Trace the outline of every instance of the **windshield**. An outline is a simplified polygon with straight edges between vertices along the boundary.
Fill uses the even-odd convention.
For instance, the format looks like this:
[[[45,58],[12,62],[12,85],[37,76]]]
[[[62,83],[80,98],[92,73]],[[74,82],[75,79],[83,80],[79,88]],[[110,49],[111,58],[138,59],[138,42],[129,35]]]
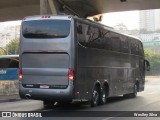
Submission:
[[[25,38],[63,38],[68,36],[70,31],[70,21],[68,20],[34,20],[30,21],[24,21],[22,25],[22,33]]]

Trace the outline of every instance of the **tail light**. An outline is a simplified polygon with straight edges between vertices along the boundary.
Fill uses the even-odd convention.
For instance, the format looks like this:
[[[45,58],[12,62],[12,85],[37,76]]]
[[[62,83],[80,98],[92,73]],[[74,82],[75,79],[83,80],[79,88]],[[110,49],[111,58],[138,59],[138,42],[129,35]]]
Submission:
[[[73,69],[69,69],[68,72],[68,80],[69,80],[73,81],[74,79],[74,70]]]
[[[19,69],[19,77],[18,75],[19,79],[22,79],[23,78],[22,73],[22,69]]]
[[[51,18],[51,16],[45,15],[43,16],[40,17],[42,18]]]

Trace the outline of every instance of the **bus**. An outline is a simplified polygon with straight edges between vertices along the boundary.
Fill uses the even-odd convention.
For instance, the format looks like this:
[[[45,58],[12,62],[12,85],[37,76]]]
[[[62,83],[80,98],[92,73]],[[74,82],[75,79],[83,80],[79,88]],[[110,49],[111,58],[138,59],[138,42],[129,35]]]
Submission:
[[[89,102],[93,106],[106,103],[108,97],[121,95],[133,97],[136,97],[137,93],[144,90],[145,80],[145,69],[150,67],[145,65],[145,60],[144,56],[143,45],[138,38],[116,32],[115,30],[99,23],[93,22],[89,20],[69,15],[58,15],[54,16],[46,15],[41,15],[39,16],[31,16],[23,18],[20,36],[20,68],[19,73],[20,87],[19,93],[21,98],[28,99],[42,100],[45,107],[46,106],[50,106],[57,102],[61,103],[80,102]]]
[[[19,55],[1,55],[0,58],[0,80],[18,80],[18,76],[19,62]]]

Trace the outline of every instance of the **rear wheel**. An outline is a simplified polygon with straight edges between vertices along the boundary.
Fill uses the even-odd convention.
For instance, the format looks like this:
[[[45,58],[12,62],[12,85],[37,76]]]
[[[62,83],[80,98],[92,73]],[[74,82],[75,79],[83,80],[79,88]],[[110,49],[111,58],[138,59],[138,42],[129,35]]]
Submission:
[[[107,91],[106,87],[103,87],[100,97],[100,104],[102,105],[106,103],[107,99]]]
[[[65,102],[58,102],[59,105],[66,106],[70,106],[72,102],[71,101],[67,101]]]
[[[100,93],[98,89],[98,87],[95,87],[93,90],[92,94],[91,103],[91,107],[94,107],[98,105],[100,101],[99,100],[100,96],[99,92]]]

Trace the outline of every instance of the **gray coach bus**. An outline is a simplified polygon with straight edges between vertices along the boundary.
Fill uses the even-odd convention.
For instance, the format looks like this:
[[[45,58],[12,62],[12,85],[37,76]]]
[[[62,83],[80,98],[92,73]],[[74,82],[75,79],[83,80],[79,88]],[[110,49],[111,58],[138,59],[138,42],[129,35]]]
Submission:
[[[137,93],[144,90],[145,78],[145,62],[143,46],[138,38],[133,37],[119,33],[108,27],[98,23],[68,15],[52,16],[45,15],[47,16],[36,16],[26,17],[22,22],[20,42],[20,68],[19,72],[20,88],[19,94],[21,98],[41,100],[44,101],[44,105],[48,106],[52,105],[56,102],[66,103],[76,101],[89,101],[93,107],[94,106],[105,103],[108,97],[120,95],[136,97]]]

